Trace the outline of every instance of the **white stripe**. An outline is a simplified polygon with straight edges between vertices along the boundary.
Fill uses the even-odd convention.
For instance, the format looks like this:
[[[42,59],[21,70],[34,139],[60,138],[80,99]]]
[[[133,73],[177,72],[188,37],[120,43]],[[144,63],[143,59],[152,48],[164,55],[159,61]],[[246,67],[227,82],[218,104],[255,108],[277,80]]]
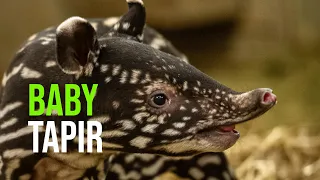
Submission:
[[[3,124],[0,125],[0,129],[4,129],[15,124],[18,120],[18,119],[14,117],[15,118],[11,118],[3,123]]]
[[[13,139],[16,139],[22,136],[30,134],[33,132],[33,127],[29,126],[22,128],[15,132],[6,134],[1,136],[0,137],[0,144],[4,143],[5,142],[9,141]],[[44,131],[41,127],[39,130],[39,132],[43,132]]]
[[[4,117],[6,114],[12,110],[13,110],[18,107],[22,105],[24,103],[20,102],[13,102],[15,103],[8,104],[1,110],[0,111],[0,119]]]
[[[28,156],[34,153],[33,152],[32,150],[27,150],[19,148],[17,149],[12,149],[4,151],[3,156],[4,158],[8,159],[19,158],[23,158]]]
[[[23,65],[24,64],[20,64],[19,66],[13,68],[11,72],[9,74],[5,75],[4,76],[2,80],[2,86],[5,86],[7,82],[10,78],[18,73],[21,69]]]
[[[21,75],[22,78],[29,79],[36,79],[41,77],[43,75],[39,72],[26,67],[25,66],[22,70]]]

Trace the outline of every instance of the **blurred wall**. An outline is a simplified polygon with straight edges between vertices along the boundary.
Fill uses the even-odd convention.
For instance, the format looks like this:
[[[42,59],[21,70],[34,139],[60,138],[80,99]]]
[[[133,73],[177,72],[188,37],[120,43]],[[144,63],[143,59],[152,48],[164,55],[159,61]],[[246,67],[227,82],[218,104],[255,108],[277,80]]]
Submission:
[[[320,4],[318,0],[270,0],[266,1],[252,0],[229,0],[225,1],[215,0],[145,0],[147,11],[147,20],[149,24],[161,30],[174,31],[179,31],[187,29],[205,28],[212,25],[223,22],[240,21],[235,28],[231,35],[232,39],[229,43],[226,54],[231,59],[238,59],[242,60],[270,58],[291,54],[287,51],[298,51],[302,53],[317,53],[319,49],[320,12],[317,8]],[[0,45],[1,50],[0,59],[3,61],[1,71],[18,47],[28,36],[48,26],[55,25],[67,18],[73,15],[78,15],[84,17],[99,17],[118,16],[125,12],[127,8],[125,1],[115,0],[93,0],[89,1],[79,0],[33,0],[23,1],[13,0],[11,1],[3,1],[0,10],[0,19],[1,23],[0,36],[1,40]],[[228,29],[223,29],[221,33]],[[208,39],[213,41],[216,39]]]

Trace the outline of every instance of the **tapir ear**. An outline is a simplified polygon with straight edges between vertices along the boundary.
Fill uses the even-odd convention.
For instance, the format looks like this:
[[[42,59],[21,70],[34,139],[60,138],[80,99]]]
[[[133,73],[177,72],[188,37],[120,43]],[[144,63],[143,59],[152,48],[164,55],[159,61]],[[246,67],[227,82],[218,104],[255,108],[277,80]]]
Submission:
[[[86,69],[88,65],[92,67],[94,62],[96,63],[100,51],[100,47],[97,40],[96,33],[94,29],[88,21],[80,17],[75,16],[68,19],[63,22],[57,27],[56,34],[57,42],[56,47],[57,59],[58,63],[64,72],[71,74],[76,74],[78,75],[84,72],[88,72]]]
[[[122,16],[118,22],[114,25],[112,30],[110,31],[131,36],[137,38],[137,40],[142,41],[143,36],[142,38],[144,28],[146,21],[146,13],[144,5],[142,0],[126,0],[128,4],[129,9],[127,13]]]

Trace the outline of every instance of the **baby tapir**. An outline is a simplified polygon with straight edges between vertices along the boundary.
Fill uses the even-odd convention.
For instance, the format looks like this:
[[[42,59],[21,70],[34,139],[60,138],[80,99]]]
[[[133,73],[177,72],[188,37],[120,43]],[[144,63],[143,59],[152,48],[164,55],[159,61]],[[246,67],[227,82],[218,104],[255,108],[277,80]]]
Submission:
[[[118,152],[158,154],[168,156],[185,156],[194,155],[205,152],[221,152],[232,146],[239,137],[239,133],[234,129],[235,125],[258,117],[275,105],[276,98],[271,89],[261,88],[245,92],[237,92],[219,83],[186,62],[174,48],[168,48],[168,54],[147,44],[152,44],[151,40],[143,37],[153,30],[146,30],[145,23],[145,9],[141,0],[127,0],[129,11],[124,15],[111,27],[103,27],[99,20],[89,21],[79,17],[72,17],[64,21],[56,28],[46,30],[31,37],[15,56],[2,81],[0,109],[0,179],[82,179],[86,177],[87,170],[93,168],[97,170],[95,179],[105,179],[103,161],[111,154]],[[103,153],[79,153],[77,148],[78,138],[68,144],[68,153],[55,153],[51,150],[47,153],[33,153],[33,128],[27,125],[29,120],[54,121],[57,125],[58,141],[61,130],[59,124],[63,121],[99,121],[102,125]],[[45,90],[44,99],[48,99],[50,84],[59,84],[61,96],[64,97],[64,84],[87,84],[90,90],[94,83],[99,85],[93,102],[93,115],[88,117],[83,93],[80,97],[82,108],[81,113],[76,116],[48,116],[44,115],[39,117],[29,116],[29,84],[42,84]],[[39,131],[39,145],[43,144],[45,134],[44,129]],[[64,105],[64,98],[61,98]]]

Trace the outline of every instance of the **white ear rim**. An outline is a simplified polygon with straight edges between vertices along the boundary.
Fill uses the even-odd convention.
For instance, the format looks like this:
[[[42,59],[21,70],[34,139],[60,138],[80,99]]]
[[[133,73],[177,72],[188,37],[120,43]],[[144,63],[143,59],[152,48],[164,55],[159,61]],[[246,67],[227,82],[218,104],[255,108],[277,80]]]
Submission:
[[[144,5],[143,1],[141,0],[126,0],[128,4],[129,3],[138,3],[142,5]]]
[[[57,32],[65,31],[68,30],[73,27],[74,24],[79,23],[87,23],[89,22],[85,19],[81,17],[77,16],[72,16],[74,17],[71,17],[62,22],[57,28],[57,30],[56,28]]]

